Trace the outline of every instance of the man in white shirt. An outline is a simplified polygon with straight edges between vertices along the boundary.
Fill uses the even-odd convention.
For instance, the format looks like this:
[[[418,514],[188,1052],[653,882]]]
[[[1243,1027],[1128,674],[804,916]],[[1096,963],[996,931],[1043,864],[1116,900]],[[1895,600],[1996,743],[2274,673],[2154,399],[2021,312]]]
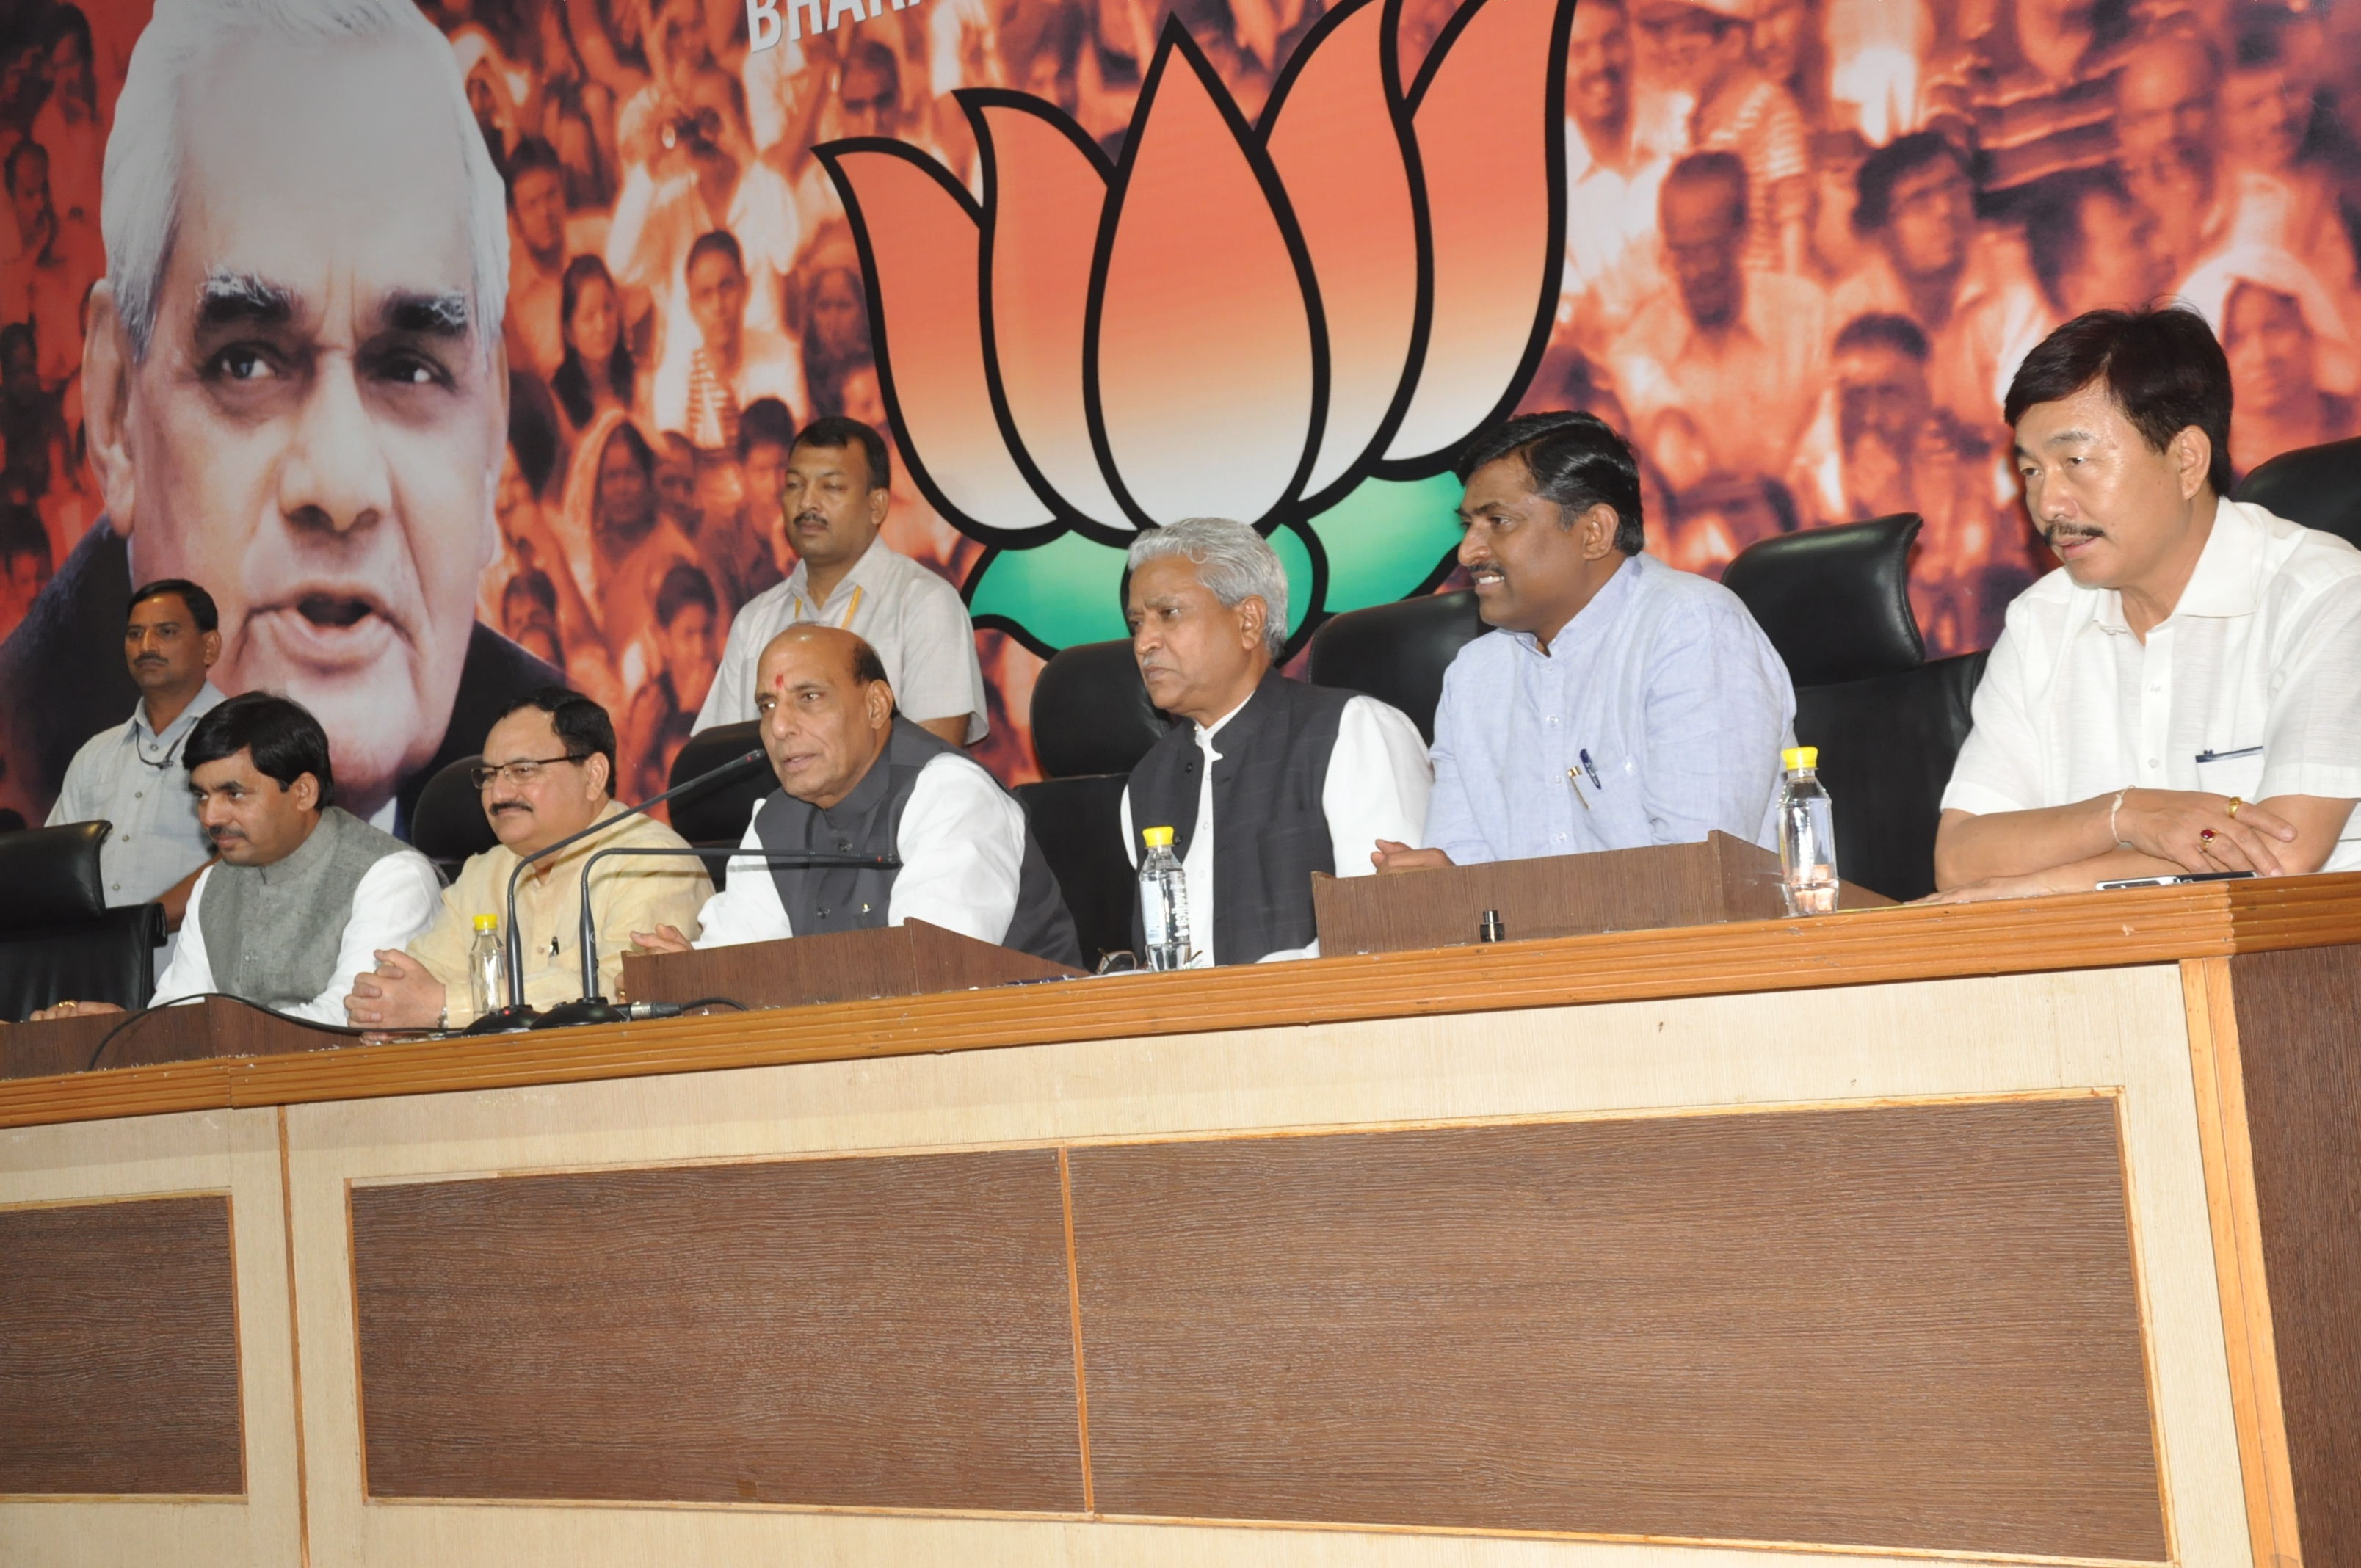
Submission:
[[[206,674],[222,652],[216,606],[203,588],[182,579],[161,579],[137,589],[129,606],[124,652],[142,698],[129,721],[99,733],[76,752],[47,822],[52,825],[104,819],[114,827],[99,853],[109,906],[161,902],[169,929],[179,930],[196,879],[214,853],[191,797],[182,751],[195,723],[225,699]]]
[[[1311,875],[1368,875],[1380,840],[1419,843],[1433,779],[1425,745],[1408,716],[1369,696],[1286,680],[1274,667],[1288,637],[1288,581],[1275,552],[1250,527],[1226,519],[1190,519],[1142,533],[1130,546],[1126,618],[1143,679],[1156,706],[1180,720],[1133,770],[1120,809],[1125,842],[1135,865],[1142,856],[1140,828],[1170,827],[1187,883],[1195,966],[1318,956]],[[1134,945],[1146,941],[1135,907]]]
[[[285,697],[254,692],[222,702],[198,722],[187,740],[186,760],[199,818],[221,857],[195,883],[176,954],[158,981],[151,1007],[219,992],[303,1018],[341,1026],[355,976],[372,965],[377,949],[400,947],[428,927],[437,909],[440,882],[426,857],[333,805],[335,787],[326,733],[309,712]],[[38,1018],[119,1011],[110,1003],[69,1002],[34,1014]]]
[[[938,737],[895,715],[895,696],[876,652],[851,632],[826,626],[792,626],[771,640],[757,663],[762,743],[782,786],[757,806],[741,848],[756,855],[897,857],[894,868],[802,867],[733,857],[725,887],[700,913],[699,948],[901,924],[914,918],[982,940],[1077,967],[1082,960],[1074,925],[1019,804],[980,765]],[[675,926],[632,936],[646,951],[686,951],[691,944]]]
[[[781,630],[805,623],[849,631],[877,652],[901,715],[951,745],[973,744],[987,733],[984,690],[971,620],[956,589],[938,575],[895,553],[878,537],[891,501],[889,459],[883,438],[862,422],[833,416],[816,421],[797,437],[787,466],[774,538],[783,567],[791,554],[796,561],[786,580],[748,600],[735,617],[717,675],[696,721],[696,731],[757,718],[756,662]]]
[[[2361,868],[2352,809],[2361,795],[2361,551],[2228,498],[2231,379],[2224,354],[2200,315],[2178,309],[2092,312],[2066,323],[2026,358],[2006,400],[2030,512],[2064,565],[2015,601],[1974,701],[1974,724],[1944,795],[1934,867],[1941,899],[1959,901],[2089,890],[2101,881],[2247,871],[2270,875]]]

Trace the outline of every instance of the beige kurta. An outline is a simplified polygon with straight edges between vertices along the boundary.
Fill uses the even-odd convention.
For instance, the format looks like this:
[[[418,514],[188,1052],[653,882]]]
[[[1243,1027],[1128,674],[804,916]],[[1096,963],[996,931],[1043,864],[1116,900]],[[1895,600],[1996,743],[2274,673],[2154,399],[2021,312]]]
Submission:
[[[526,1001],[541,1009],[580,995],[579,894],[584,861],[596,850],[622,846],[683,848],[686,842],[667,827],[643,817],[636,817],[535,865],[518,884],[517,918],[523,940]],[[616,997],[623,952],[632,934],[670,923],[692,939],[699,933],[696,916],[713,888],[702,864],[693,858],[620,856],[600,861],[592,874],[591,898],[598,945],[601,993]],[[456,883],[442,893],[442,910],[434,925],[405,948],[445,984],[451,1026],[473,1021],[467,983],[467,959],[477,914],[498,914],[505,926],[507,887],[519,858],[503,845],[469,858]],[[613,817],[622,808],[611,803],[603,816]]]

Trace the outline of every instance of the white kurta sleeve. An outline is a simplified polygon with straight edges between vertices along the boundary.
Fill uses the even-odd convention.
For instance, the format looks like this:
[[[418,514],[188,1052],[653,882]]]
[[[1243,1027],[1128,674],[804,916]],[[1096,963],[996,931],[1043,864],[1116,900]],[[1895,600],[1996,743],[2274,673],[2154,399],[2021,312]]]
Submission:
[[[1371,854],[1380,838],[1420,848],[1434,778],[1426,746],[1410,717],[1373,697],[1355,696],[1344,709],[1323,785],[1323,808],[1329,828],[1335,874],[1341,878],[1374,874]]]
[[[700,949],[785,938],[795,935],[770,868],[758,859],[734,857],[727,863],[726,886],[708,899],[698,916],[700,934],[693,946]],[[740,849],[760,853],[763,849],[751,816]]]
[[[326,987],[311,1001],[285,1010],[291,1014],[341,1027],[351,1023],[345,1006],[357,974],[375,967],[377,950],[401,948],[432,927],[441,909],[441,883],[431,861],[414,850],[386,855],[369,868],[356,887],[335,967]]]
[[[205,948],[200,915],[202,902],[214,868],[208,865],[193,884],[170,963],[159,980],[149,1005],[158,1006],[214,990],[209,958]]]
[[[895,848],[904,866],[894,882],[887,923],[897,927],[912,917],[995,945],[1005,938],[1016,909],[1026,834],[1023,810],[980,765],[959,754],[934,758],[921,771],[901,817]]]
[[[2025,635],[2015,626],[2015,614],[1994,646],[1971,703],[1972,724],[1940,800],[1940,807],[1983,815],[2031,809],[2061,803],[2048,800],[2042,775],[2040,732],[2032,716]]]

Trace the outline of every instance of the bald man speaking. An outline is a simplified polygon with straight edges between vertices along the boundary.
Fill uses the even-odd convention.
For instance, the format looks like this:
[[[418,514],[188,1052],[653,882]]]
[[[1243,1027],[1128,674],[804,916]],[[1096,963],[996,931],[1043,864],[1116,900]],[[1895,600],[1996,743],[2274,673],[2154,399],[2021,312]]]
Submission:
[[[897,926],[911,918],[1071,966],[1082,963],[1075,927],[1018,803],[979,764],[914,722],[899,718],[881,659],[864,640],[839,629],[804,624],[784,630],[765,646],[757,664],[756,707],[762,743],[782,787],[758,804],[741,848],[749,851],[897,856],[898,870],[769,868],[760,860],[732,859],[726,888],[705,905],[697,948],[708,948],[833,931]],[[633,936],[649,951],[686,951],[691,946],[676,927]]]

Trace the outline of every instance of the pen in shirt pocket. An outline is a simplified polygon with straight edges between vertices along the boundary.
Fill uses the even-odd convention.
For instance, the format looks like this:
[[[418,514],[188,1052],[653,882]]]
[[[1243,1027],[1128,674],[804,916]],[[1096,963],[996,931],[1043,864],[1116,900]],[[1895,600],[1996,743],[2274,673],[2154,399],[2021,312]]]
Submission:
[[[1578,750],[1578,757],[1583,770],[1588,776],[1594,788],[1598,790],[1603,795],[1603,781],[1587,749]]]
[[[1592,810],[1591,805],[1583,788],[1579,769],[1570,767],[1565,772],[1571,787],[1586,811]]]

